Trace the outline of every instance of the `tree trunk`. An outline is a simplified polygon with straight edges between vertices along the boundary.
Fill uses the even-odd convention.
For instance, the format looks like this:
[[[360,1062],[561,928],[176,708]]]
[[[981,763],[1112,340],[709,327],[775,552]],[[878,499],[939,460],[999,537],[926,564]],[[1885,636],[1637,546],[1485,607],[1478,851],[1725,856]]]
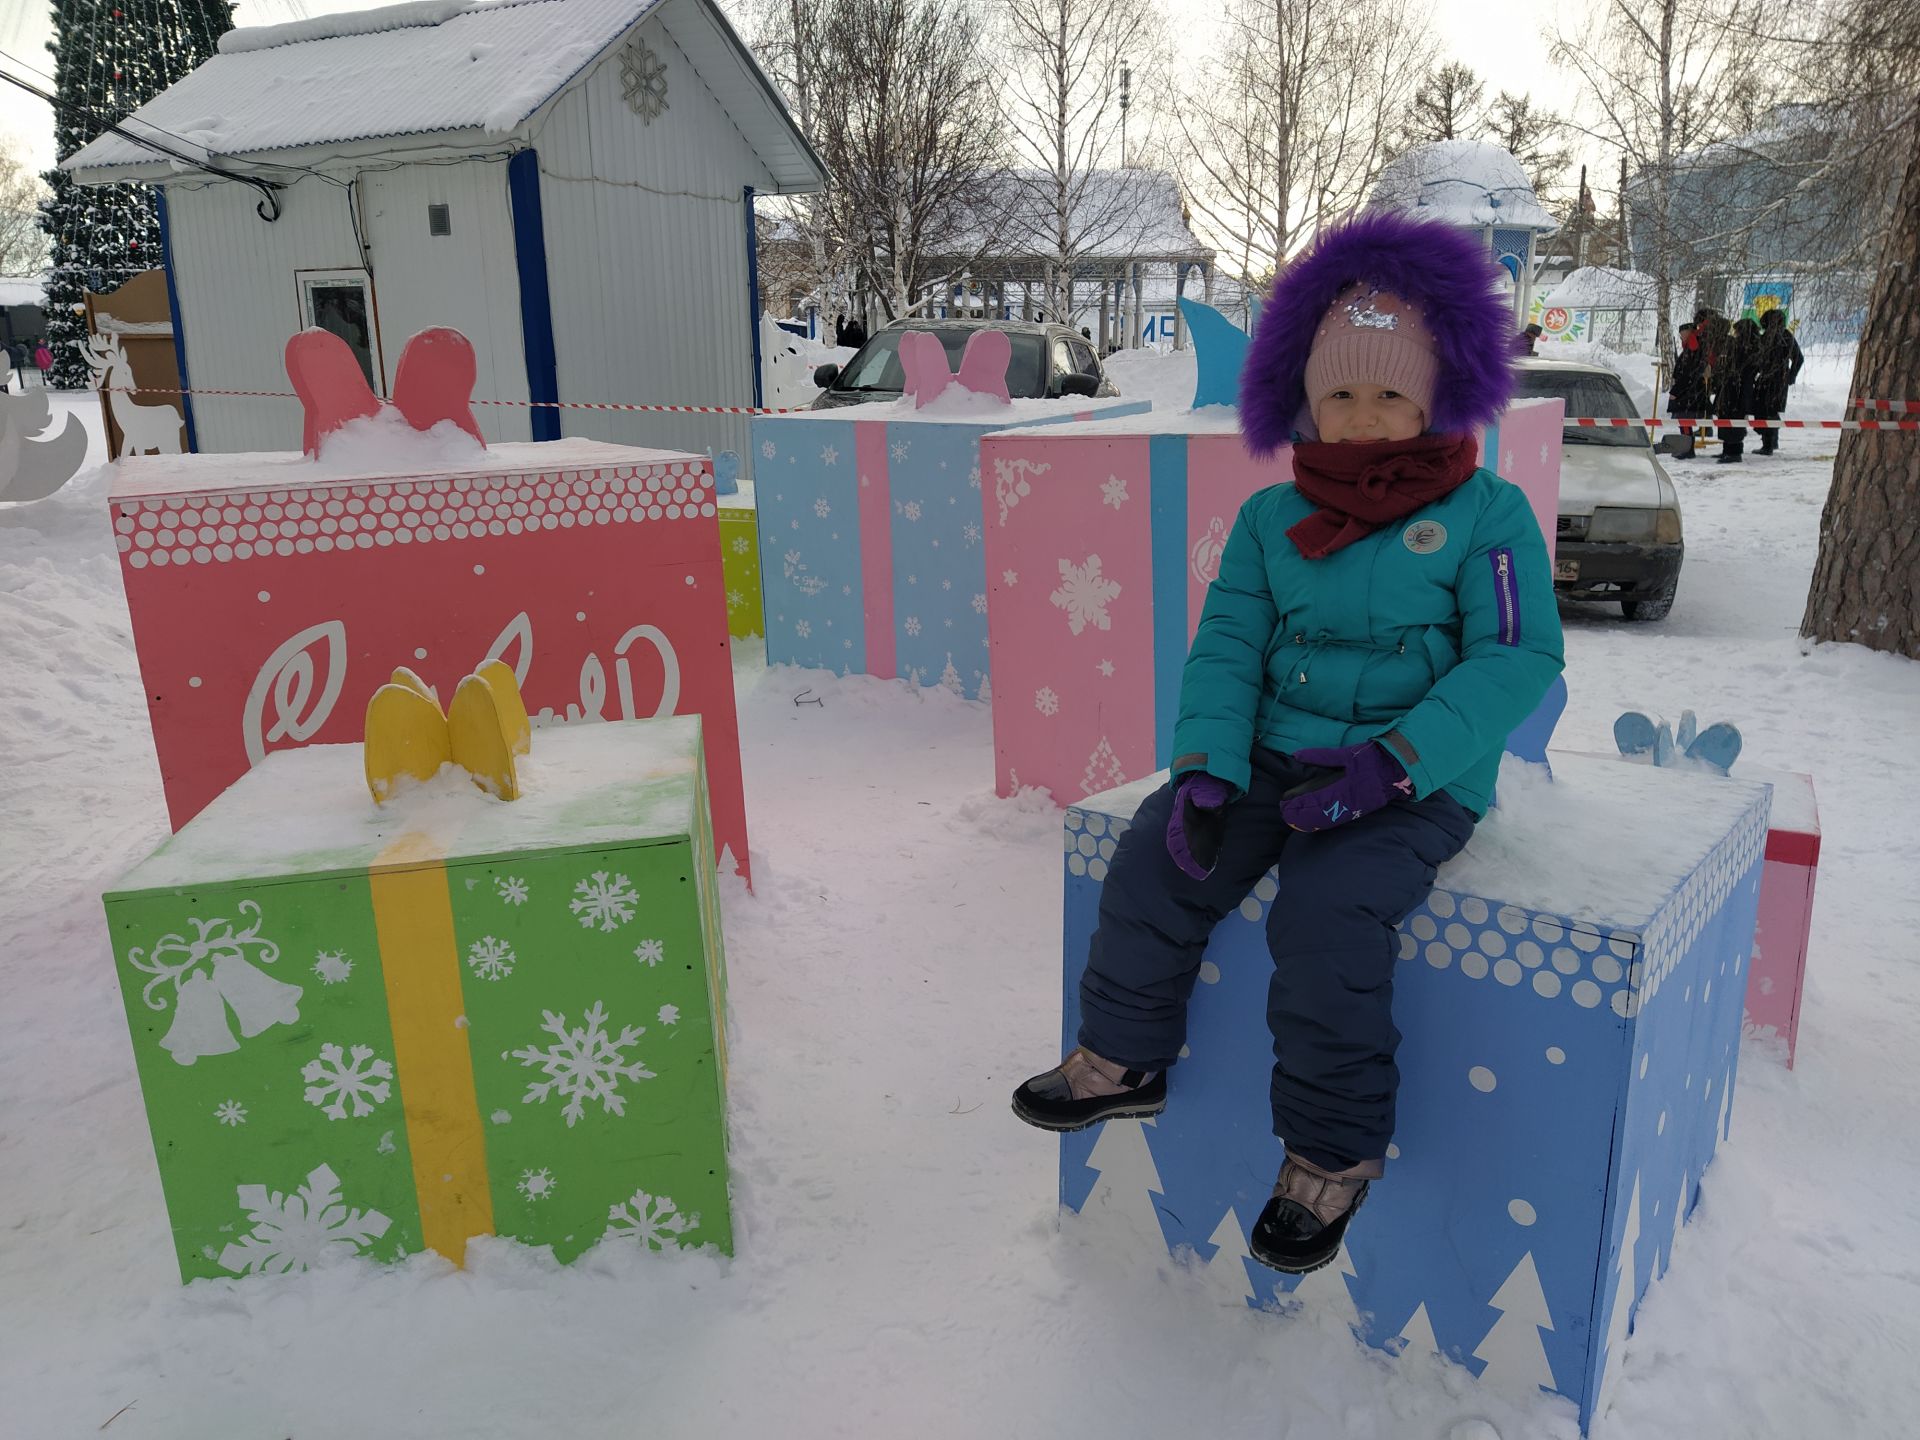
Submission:
[[[1821,523],[1821,540],[1801,633],[1816,640],[1850,642],[1920,660],[1920,435],[1910,431],[1842,432],[1830,492]],[[1855,397],[1907,400],[1920,396],[1920,105],[1917,101],[1907,163],[1854,368],[1852,386]]]

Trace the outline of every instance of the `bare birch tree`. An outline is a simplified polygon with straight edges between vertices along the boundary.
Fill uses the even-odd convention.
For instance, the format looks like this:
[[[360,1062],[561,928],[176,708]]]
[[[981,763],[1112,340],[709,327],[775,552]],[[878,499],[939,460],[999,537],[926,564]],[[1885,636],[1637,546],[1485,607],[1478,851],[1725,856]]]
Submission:
[[[1390,143],[1420,78],[1430,69],[1435,49],[1423,15],[1401,0],[1229,0],[1216,50],[1201,77],[1174,105],[1174,122],[1186,146],[1187,192],[1198,222],[1253,281],[1268,279],[1317,225],[1358,205],[1390,152]]]
[[[17,275],[36,274],[48,265],[51,252],[50,242],[39,226],[39,209],[45,197],[45,187],[31,168],[10,151],[0,150],[0,274]]]
[[[1044,286],[1048,314],[1064,319],[1076,316],[1074,275],[1084,255],[1126,248],[1139,231],[1142,190],[1104,173],[1122,164],[1123,115],[1119,104],[1123,66],[1149,72],[1166,51],[1157,14],[1145,0],[999,0],[997,11],[1000,52],[1009,62],[1005,112],[1017,176],[1018,214],[1006,238],[1044,259]]]
[[[1742,38],[1769,26],[1786,0],[1604,0],[1597,24],[1557,33],[1551,51],[1554,61],[1575,71],[1597,119],[1585,132],[1623,154],[1639,185],[1631,222],[1657,281],[1657,345],[1661,354],[1670,354],[1673,289],[1683,247],[1682,228],[1676,224],[1676,172],[1690,153],[1739,132],[1774,84],[1763,50]]]

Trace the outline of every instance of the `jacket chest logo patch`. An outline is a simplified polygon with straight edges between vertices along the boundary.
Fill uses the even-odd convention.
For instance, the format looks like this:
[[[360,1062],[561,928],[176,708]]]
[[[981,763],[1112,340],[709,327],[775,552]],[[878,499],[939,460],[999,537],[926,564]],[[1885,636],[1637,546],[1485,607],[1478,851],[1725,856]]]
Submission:
[[[1408,550],[1417,555],[1432,554],[1442,549],[1447,543],[1448,533],[1444,525],[1433,520],[1421,520],[1410,524],[1403,532],[1403,543]]]

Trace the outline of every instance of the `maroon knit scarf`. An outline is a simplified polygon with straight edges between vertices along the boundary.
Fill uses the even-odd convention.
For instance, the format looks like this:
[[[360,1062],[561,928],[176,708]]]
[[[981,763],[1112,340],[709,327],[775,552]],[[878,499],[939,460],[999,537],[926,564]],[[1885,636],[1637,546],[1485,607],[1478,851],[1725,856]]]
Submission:
[[[1303,556],[1320,559],[1454,491],[1477,469],[1477,443],[1469,433],[1423,435],[1412,440],[1365,443],[1296,442],[1291,451],[1296,490],[1319,508],[1289,528],[1287,533]]]

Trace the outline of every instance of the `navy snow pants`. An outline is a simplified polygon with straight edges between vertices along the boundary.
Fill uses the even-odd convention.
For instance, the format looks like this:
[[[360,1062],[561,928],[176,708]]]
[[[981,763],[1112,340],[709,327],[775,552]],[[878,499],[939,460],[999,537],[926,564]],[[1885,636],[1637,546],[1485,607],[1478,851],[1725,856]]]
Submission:
[[[1082,981],[1080,1043],[1104,1058],[1145,1071],[1171,1069],[1186,1039],[1186,1008],[1210,934],[1271,867],[1278,865],[1278,891],[1266,926],[1274,967],[1267,1010],[1276,1059],[1270,1090],[1275,1134],[1299,1157],[1333,1170],[1384,1157],[1393,1133],[1399,1035],[1391,1015],[1392,979],[1399,948],[1395,928],[1430,892],[1437,867],[1463,848],[1476,824],[1472,812],[1444,792],[1385,807],[1346,825],[1313,834],[1291,831],[1280,817],[1281,796],[1308,775],[1292,758],[1256,745],[1249,793],[1229,808],[1219,862],[1207,881],[1196,881],[1177,868],[1164,845],[1175,787],[1163,787],[1142,804],[1112,859]]]

